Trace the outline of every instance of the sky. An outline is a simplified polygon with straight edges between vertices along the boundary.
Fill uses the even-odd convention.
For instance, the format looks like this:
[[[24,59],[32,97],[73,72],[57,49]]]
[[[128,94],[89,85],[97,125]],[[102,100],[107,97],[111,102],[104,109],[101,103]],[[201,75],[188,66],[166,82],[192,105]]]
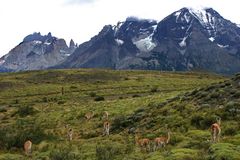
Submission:
[[[230,20],[235,23],[240,24],[240,11],[236,0],[0,0],[0,57],[8,53],[13,48],[18,45],[22,41],[24,37],[35,32],[41,32],[41,34],[46,34],[50,31],[54,37],[63,38],[69,43],[70,39],[73,39],[76,43],[81,44],[97,34],[102,29],[104,25],[110,24],[115,25],[119,21],[123,21],[130,16],[135,16],[141,18],[154,19],[158,21],[162,20],[165,17],[173,12],[185,7],[211,7],[220,13],[225,18]]]

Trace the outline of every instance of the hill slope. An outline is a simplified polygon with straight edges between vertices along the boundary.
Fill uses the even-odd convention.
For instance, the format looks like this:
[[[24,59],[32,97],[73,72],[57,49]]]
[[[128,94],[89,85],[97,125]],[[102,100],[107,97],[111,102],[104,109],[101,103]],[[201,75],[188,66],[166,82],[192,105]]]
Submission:
[[[176,117],[175,121],[168,124],[173,133],[173,139],[168,147],[166,151],[160,150],[161,151],[146,153],[145,151],[141,152],[139,147],[135,146],[133,136],[122,131],[131,126],[143,128],[141,136],[147,136],[151,138],[160,134],[165,134],[164,126],[159,120],[164,113],[162,109],[167,107],[157,107],[161,103],[178,95],[215,82],[223,81],[225,78],[219,76],[200,73],[179,73],[136,71],[85,70],[59,70],[55,71],[23,72],[22,73],[0,74],[0,85],[1,89],[0,96],[0,143],[2,144],[0,148],[0,159],[24,159],[22,148],[23,142],[27,139],[33,140],[33,159],[43,159],[49,157],[54,158],[66,156],[70,159],[101,159],[101,156],[105,157],[110,154],[110,159],[145,159],[158,159],[174,155],[183,149],[186,154],[194,152],[194,155],[199,154],[199,148],[192,149],[190,145],[187,150],[185,149],[192,137],[182,137],[179,131],[183,131],[186,136],[186,129],[191,130],[187,123],[189,120],[182,121],[181,118]],[[102,136],[102,127],[103,123],[102,114],[105,110],[109,112],[110,116],[111,128],[109,137]],[[74,131],[73,141],[69,143],[66,137],[66,132],[65,125],[69,125]],[[90,111],[94,111],[95,115],[92,119],[88,121],[84,118],[84,114]],[[135,116],[137,118],[130,124],[124,122],[130,118]],[[183,108],[183,114],[189,115],[188,110]],[[204,130],[201,133],[208,137],[208,131]],[[184,124],[184,126],[174,129],[174,126]],[[153,117],[149,115],[157,113],[160,114]],[[202,143],[198,139],[195,146]],[[154,123],[150,120],[153,120],[160,123]],[[171,118],[167,117],[165,123]],[[138,117],[134,115],[138,112]],[[173,110],[175,114],[179,113]],[[148,122],[149,126],[145,123]]]

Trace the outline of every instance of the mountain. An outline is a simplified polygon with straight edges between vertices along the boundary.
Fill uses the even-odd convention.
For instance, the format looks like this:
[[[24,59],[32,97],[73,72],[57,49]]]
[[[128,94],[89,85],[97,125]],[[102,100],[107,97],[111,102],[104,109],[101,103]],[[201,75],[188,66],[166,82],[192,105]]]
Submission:
[[[33,70],[46,69],[50,67],[58,64],[64,61],[69,55],[73,53],[76,48],[77,47],[73,41],[71,41],[71,45],[72,46],[68,47],[64,39],[59,39],[51,35],[51,33],[48,33],[48,35],[42,35],[39,33],[33,33],[33,34],[26,36],[21,43],[14,48],[6,55],[1,58],[0,59],[0,72],[7,71],[14,71]]]
[[[197,70],[204,70],[217,73],[230,74],[240,71],[240,28],[235,24],[225,19],[217,12],[211,8],[182,8],[168,16],[159,22],[153,20],[143,19],[132,17],[127,18],[125,22],[119,22],[116,26],[108,25],[104,26],[100,33],[87,42],[80,45],[71,56],[70,56],[61,64],[56,66],[56,68],[100,68],[123,69],[143,69],[176,71]]]

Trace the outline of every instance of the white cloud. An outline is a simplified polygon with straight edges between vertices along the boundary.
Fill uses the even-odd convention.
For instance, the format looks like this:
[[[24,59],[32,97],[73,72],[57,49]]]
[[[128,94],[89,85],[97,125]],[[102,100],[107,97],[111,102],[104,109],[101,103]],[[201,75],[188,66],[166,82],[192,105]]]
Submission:
[[[212,0],[154,0],[4,0],[0,1],[0,56],[7,53],[11,49],[22,41],[25,36],[34,32],[40,32],[44,35],[51,31],[54,36],[61,38],[64,38],[69,41],[72,37],[78,44],[88,40],[99,32],[105,24],[115,24],[119,21],[123,21],[129,16],[135,16],[145,18],[160,20],[175,11],[186,6],[200,6],[212,7],[220,13],[224,17],[236,23],[240,23],[239,15],[240,15],[238,7],[235,0],[224,0],[220,1]]]
[[[65,0],[65,3],[64,4],[70,5],[83,4],[90,4],[98,0]]]

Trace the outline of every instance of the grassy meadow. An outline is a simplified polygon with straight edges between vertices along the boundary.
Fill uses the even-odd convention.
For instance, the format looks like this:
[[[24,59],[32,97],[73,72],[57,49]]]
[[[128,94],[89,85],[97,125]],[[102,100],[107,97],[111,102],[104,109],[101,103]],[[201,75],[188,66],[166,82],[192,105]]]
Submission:
[[[115,159],[120,160],[192,160],[223,160],[240,159],[240,145],[239,112],[240,108],[238,85],[238,75],[233,80],[218,75],[196,72],[170,72],[148,71],[120,71],[89,69],[77,69],[73,70],[53,70],[12,73],[0,73],[0,160],[23,160],[27,159],[42,160],[109,160]],[[171,139],[167,146],[156,151],[148,151],[135,144],[135,135],[152,140],[157,137],[166,135],[167,130],[171,130]],[[215,121],[216,116],[222,117],[223,133],[219,143],[211,143],[209,126]],[[109,111],[110,131],[110,136],[103,136],[103,124],[104,120],[102,116],[104,111]],[[32,154],[28,156],[24,155],[23,146],[24,142],[29,139],[33,142]],[[73,129],[73,140],[68,142],[66,125]],[[94,111],[94,115],[89,121],[83,116],[89,111]]]

